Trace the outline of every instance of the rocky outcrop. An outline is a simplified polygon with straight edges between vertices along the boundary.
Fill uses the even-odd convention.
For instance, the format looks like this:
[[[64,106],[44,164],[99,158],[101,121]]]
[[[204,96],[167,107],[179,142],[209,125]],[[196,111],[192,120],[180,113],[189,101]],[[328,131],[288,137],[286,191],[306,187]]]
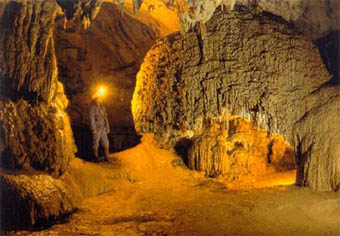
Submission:
[[[0,175],[1,199],[1,230],[9,230],[19,228],[30,228],[34,226],[45,226],[51,224],[53,221],[62,219],[69,214],[73,212],[82,200],[82,196],[79,189],[70,175],[66,174],[60,179],[55,179],[48,175],[40,173],[21,174],[19,173],[15,175],[2,173]]]
[[[43,103],[37,105],[33,105],[23,99],[16,102],[8,101],[0,101],[1,109],[0,113],[1,129],[1,140],[0,144],[1,152],[1,163],[2,167],[12,170],[19,169],[32,169],[45,171],[55,176],[61,175],[66,169],[70,160],[74,155],[76,148],[74,144],[72,133],[68,116],[65,112],[68,103],[64,93],[62,84],[58,81],[57,86],[58,88],[54,98],[48,105]]]
[[[57,63],[54,48],[54,41],[53,34],[56,15],[63,9],[69,20],[75,21],[80,17],[82,21],[92,20],[99,8],[101,1],[74,1],[73,5],[61,6],[55,1],[28,1],[6,1],[0,6],[2,14],[0,21],[0,57],[1,65],[0,69],[1,95],[1,159],[2,167],[13,169],[30,168],[46,171],[56,176],[62,174],[75,151],[69,121],[65,111],[67,104],[62,85],[58,83],[58,74]]]
[[[107,87],[107,92],[104,104],[106,108],[111,128],[110,136],[111,151],[118,151],[132,146],[138,143],[139,139],[134,130],[130,104],[135,84],[135,76],[138,71],[143,58],[147,51],[156,40],[157,34],[146,25],[126,14],[122,15],[116,5],[111,3],[104,3],[96,18],[88,29],[76,31],[63,29],[63,21],[59,22],[55,28],[56,54],[58,62],[59,74],[59,80],[64,84],[66,93],[70,103],[67,111],[70,116],[71,122],[79,152],[78,157],[87,158],[92,151],[91,142],[91,133],[89,127],[89,119],[88,108],[95,90],[99,85],[103,85]]]
[[[177,0],[176,2],[179,21],[183,31],[187,32],[198,22],[205,24],[212,16],[216,8],[220,6],[225,7],[228,9],[233,9],[235,5],[247,7],[248,9],[258,13],[265,11],[281,17],[287,21],[292,23],[296,29],[303,33],[307,36],[315,40],[324,36],[333,31],[339,30],[340,13],[340,3],[336,1],[323,0],[319,1],[311,0],[297,0],[293,1],[289,0],[212,0],[199,0],[195,1],[187,0]]]
[[[41,223],[50,223],[64,215],[72,212],[77,205],[80,195],[74,183],[66,177],[65,171],[76,150],[73,141],[72,133],[68,117],[65,112],[68,102],[65,96],[62,84],[58,82],[58,74],[53,35],[55,19],[61,8],[55,0],[49,1],[38,1],[28,0],[14,1],[2,1],[0,5],[0,81],[1,85],[0,96],[0,129],[1,133],[0,142],[0,156],[1,169],[8,172],[1,172],[0,178],[1,190],[1,228],[29,227]],[[94,17],[99,5],[92,3],[101,1],[90,1],[82,0],[73,2],[82,5],[70,20],[75,20],[79,15],[85,21]],[[75,6],[65,9],[66,16]],[[56,180],[47,173],[60,178]],[[45,172],[36,174],[36,170]],[[13,170],[22,171],[24,168],[25,172],[18,172]]]
[[[201,134],[192,139],[192,144],[188,150],[188,166],[192,169],[204,171],[207,177],[222,177],[228,180],[238,180],[245,176],[254,176],[258,177],[267,175],[276,171],[283,171],[295,169],[295,154],[293,148],[277,135],[269,136],[267,132],[259,130],[249,122],[240,117],[217,117],[213,119],[208,119],[203,123]]]
[[[72,132],[66,133],[70,130],[65,110],[67,103],[64,96],[62,87],[57,80],[57,65],[54,50],[53,27],[58,8],[55,1],[10,1],[5,7],[0,24],[1,33],[0,40],[1,51],[0,55],[1,67],[0,71],[1,91],[2,98],[1,103],[1,161],[3,167],[13,169],[30,168],[47,171],[57,176],[63,172],[74,151],[72,144]]]
[[[137,82],[132,104],[132,109],[137,131],[141,133],[155,133],[156,137],[163,145],[173,147],[180,139],[187,138],[193,140],[201,134],[204,121],[208,118],[238,116],[249,120],[258,128],[267,131],[269,135],[281,135],[291,146],[303,148],[300,153],[309,153],[323,168],[319,169],[324,177],[317,185],[313,179],[312,167],[300,162],[300,166],[305,172],[302,184],[317,190],[334,190],[339,182],[339,167],[336,163],[340,157],[335,138],[322,144],[317,141],[321,136],[339,130],[340,123],[328,123],[328,107],[315,94],[331,77],[323,63],[317,48],[304,36],[295,32],[280,19],[268,14],[255,15],[242,8],[229,12],[222,11],[220,7],[206,24],[205,33],[201,34],[198,26],[184,37],[179,34],[174,34],[158,42],[148,53],[137,77]],[[295,141],[297,136],[308,126],[311,131],[318,121],[320,128],[314,138]],[[319,155],[320,150],[304,149],[315,141],[320,145],[321,153],[328,153],[329,159]],[[329,151],[326,146],[334,143],[335,151]],[[324,108],[324,117],[317,115]],[[328,89],[325,89],[322,96],[326,96]],[[306,125],[304,120],[308,120],[310,126]],[[312,94],[314,103],[310,105]],[[335,91],[334,102],[338,95]]]

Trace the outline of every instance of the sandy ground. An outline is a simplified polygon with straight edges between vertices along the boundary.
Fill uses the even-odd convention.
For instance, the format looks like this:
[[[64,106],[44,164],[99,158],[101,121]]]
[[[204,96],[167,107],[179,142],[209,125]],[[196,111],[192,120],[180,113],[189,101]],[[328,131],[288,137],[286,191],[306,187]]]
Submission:
[[[95,196],[87,198],[76,212],[65,222],[40,231],[30,232],[24,231],[13,233],[13,235],[307,235],[340,235],[340,193],[328,192],[313,192],[307,189],[289,185],[294,179],[294,173],[291,172],[269,176],[258,181],[228,184],[203,177],[199,173],[188,170],[178,162],[178,157],[169,151],[160,150],[149,144],[143,143],[138,146],[129,150],[112,155],[109,163],[94,164],[104,168],[108,171],[120,173],[123,178],[114,180],[114,190]]]

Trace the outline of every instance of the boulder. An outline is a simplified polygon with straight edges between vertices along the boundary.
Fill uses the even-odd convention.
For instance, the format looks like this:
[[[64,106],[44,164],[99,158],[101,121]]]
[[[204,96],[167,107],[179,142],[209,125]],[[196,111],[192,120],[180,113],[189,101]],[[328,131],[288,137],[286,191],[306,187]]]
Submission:
[[[20,173],[12,174],[1,172],[0,176],[1,194],[1,230],[8,230],[28,228],[39,226],[46,226],[50,225],[57,220],[61,220],[74,211],[82,200],[82,196],[77,186],[71,176],[67,173],[62,176],[61,179],[56,179],[43,173],[34,172],[26,173]]]
[[[331,77],[315,45],[307,38],[293,29],[282,19],[267,13],[254,14],[243,8],[237,8],[232,11],[224,11],[220,6],[210,20],[205,23],[204,35],[198,24],[184,36],[176,33],[158,41],[148,53],[137,76],[137,81],[132,103],[132,108],[136,129],[140,134],[153,133],[163,147],[173,147],[182,139],[196,140],[202,134],[202,130],[209,130],[204,125],[206,120],[218,118],[229,119],[234,116],[241,117],[258,129],[267,132],[268,136],[279,135],[295,150],[303,142],[307,142],[306,146],[321,138],[321,134],[336,133],[340,126],[339,122],[329,123],[328,115],[332,114],[331,106],[325,107],[327,103],[327,94],[331,89],[335,100],[340,91],[335,87],[324,88],[324,84],[330,81]],[[335,138],[331,143],[323,144],[312,150],[314,158],[324,166],[321,174],[327,180],[316,184],[309,175],[313,169],[300,162],[298,166],[304,170],[303,185],[308,186],[315,190],[335,190],[340,180],[338,176],[340,172],[338,162],[340,153],[336,143],[339,139]],[[311,130],[320,130],[309,140],[296,139],[297,135],[303,134],[307,128]],[[320,148],[329,155],[328,159],[318,155]],[[324,116],[320,116],[320,110],[324,110]],[[321,89],[324,93],[317,93]],[[332,146],[334,151],[328,150]],[[302,154],[307,151],[303,148]],[[323,127],[318,129],[313,126]]]

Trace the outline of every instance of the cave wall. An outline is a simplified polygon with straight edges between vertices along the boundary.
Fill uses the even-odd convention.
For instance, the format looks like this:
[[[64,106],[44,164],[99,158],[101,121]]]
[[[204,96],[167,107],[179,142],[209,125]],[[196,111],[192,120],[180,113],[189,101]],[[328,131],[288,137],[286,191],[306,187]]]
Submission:
[[[279,1],[275,0],[236,0],[236,4],[247,6],[258,11],[266,11],[281,17],[294,25],[295,29],[314,40],[321,38],[334,31],[339,30],[340,26],[339,24],[340,20],[340,2],[331,0],[321,0],[317,1],[313,0],[283,0]]]
[[[57,77],[58,73],[56,59],[54,51],[53,26],[55,17],[58,11],[58,5],[53,1],[9,1],[4,7],[4,12],[1,18],[0,27],[1,31],[0,42],[1,51],[0,55],[1,65],[0,73],[1,87],[1,145],[1,161],[3,167],[13,169],[31,168],[46,171],[57,176],[64,172],[68,162],[74,153],[74,148],[71,136],[67,137],[67,133],[69,122],[65,110],[67,103],[63,98],[63,90],[62,85],[58,83]]]
[[[338,110],[339,89],[323,86],[331,77],[322,61],[319,51],[309,39],[290,28],[282,19],[267,13],[256,15],[243,8],[238,8],[231,12],[218,9],[206,24],[203,35],[198,24],[184,36],[176,33],[158,41],[148,53],[137,77],[137,82],[132,103],[132,109],[137,131],[141,133],[154,133],[156,138],[163,146],[172,147],[181,139],[186,138],[193,140],[201,134],[204,121],[209,118],[222,116],[226,117],[237,115],[250,121],[258,128],[267,131],[269,135],[278,134],[296,149],[303,174],[298,176],[297,183],[318,190],[336,190],[339,185],[339,144],[340,124],[338,116],[331,116]],[[330,133],[334,134],[333,139],[326,135]],[[332,92],[332,99],[328,98]],[[315,175],[316,170],[319,174]]]
[[[333,82],[337,84],[340,84],[340,30],[337,30],[332,32],[325,36],[316,40],[316,44],[318,47],[325,63],[329,71],[334,75]]]
[[[335,76],[334,82],[339,83],[339,57],[340,53],[339,46],[339,38],[338,34],[340,27],[340,2],[336,1],[322,0],[318,1],[312,0],[279,0],[281,1],[273,0],[202,0],[194,1],[180,0],[176,1],[177,8],[175,8],[179,16],[179,20],[182,31],[187,32],[199,22],[204,34],[205,24],[211,17],[218,6],[221,6],[225,9],[232,9],[238,6],[243,6],[256,14],[263,12],[268,12],[281,17],[292,25],[296,31],[299,31],[312,40],[319,48],[325,63],[330,72]]]
[[[339,1],[319,0],[320,1],[310,0],[279,0],[202,0],[192,1],[190,0],[175,0],[177,8],[175,9],[178,13],[181,27],[184,32],[189,31],[198,22],[205,24],[212,16],[216,8],[220,6],[223,8],[232,9],[236,6],[242,6],[247,8],[255,13],[268,12],[281,17],[293,25],[295,29],[310,38],[316,40],[334,31],[339,30],[340,12],[340,5]],[[144,0],[147,4],[148,0]]]
[[[0,56],[1,66],[0,70],[1,94],[1,159],[2,167],[9,169],[33,169],[46,171],[51,174],[58,176],[64,172],[76,149],[74,144],[68,116],[65,111],[69,101],[65,98],[63,86],[58,81],[58,72],[55,51],[55,43],[53,35],[56,16],[64,13],[69,21],[86,22],[86,25],[93,20],[100,7],[101,1],[80,0],[69,2],[68,6],[59,5],[57,1],[36,1],[25,0],[21,1],[6,1],[1,3],[0,36]]]
[[[0,164],[0,180],[1,230],[20,228],[29,228],[37,224],[51,224],[54,220],[58,220],[74,211],[81,200],[81,193],[67,171],[70,161],[74,156],[76,150],[73,139],[69,118],[65,111],[68,104],[63,85],[58,81],[58,72],[54,46],[55,42],[53,35],[55,19],[58,14],[65,14],[76,6],[80,4],[81,8],[69,14],[68,20],[72,21],[80,17],[81,21],[87,23],[91,22],[95,16],[101,1],[94,1],[82,0],[70,1],[71,5],[65,8],[54,1],[15,0],[11,1],[0,1],[0,81],[1,85],[0,96]]]
[[[89,158],[92,151],[91,140],[91,133],[89,127],[89,107],[93,95],[99,84],[108,87],[104,102],[111,128],[109,135],[111,151],[118,151],[133,146],[139,142],[139,138],[135,132],[130,105],[135,85],[135,77],[146,53],[159,35],[149,26],[126,14],[122,15],[119,8],[114,3],[104,2],[96,18],[87,29],[80,29],[69,26],[64,30],[64,24],[63,19],[58,20],[55,29],[56,52],[59,72],[59,80],[64,84],[66,94],[70,102],[67,111],[70,117],[73,131],[78,148],[78,157]]]

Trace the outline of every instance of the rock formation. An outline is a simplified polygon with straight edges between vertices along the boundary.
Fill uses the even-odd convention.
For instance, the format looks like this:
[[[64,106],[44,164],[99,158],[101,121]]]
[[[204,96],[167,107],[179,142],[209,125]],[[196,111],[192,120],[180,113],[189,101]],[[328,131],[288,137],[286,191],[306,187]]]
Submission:
[[[293,24],[298,31],[302,32],[307,36],[315,40],[325,36],[329,33],[334,31],[339,30],[340,12],[340,5],[339,1],[335,1],[323,0],[319,1],[311,0],[279,0],[199,0],[195,1],[189,0],[175,0],[176,4],[180,23],[183,31],[187,32],[198,22],[205,24],[212,16],[216,8],[220,6],[225,7],[228,9],[233,9],[235,5],[244,6],[253,11],[260,12],[269,12],[275,15],[280,16],[287,21]],[[146,4],[149,0],[145,0]]]
[[[77,190],[67,179],[67,167],[76,150],[68,117],[65,111],[68,104],[62,84],[58,80],[58,73],[53,34],[56,15],[63,9],[71,21],[81,17],[81,21],[87,22],[95,17],[101,1],[73,1],[74,5],[60,8],[59,4],[55,1],[38,1],[28,0],[16,1],[1,1],[0,10],[1,15],[0,24],[0,75],[1,91],[0,104],[1,108],[0,117],[1,136],[0,140],[1,184],[1,223],[7,226],[29,226],[58,218],[73,211],[80,200]],[[80,4],[77,14],[69,12]],[[37,171],[45,171],[41,174],[35,174]],[[15,170],[26,170],[22,173]],[[58,180],[52,177],[60,177]]]
[[[56,179],[46,174],[39,173],[29,174],[20,173],[16,175],[1,173],[0,177],[1,197],[1,230],[9,230],[19,228],[30,228],[33,226],[45,226],[56,220],[62,220],[64,217],[73,212],[82,200],[82,196],[76,183],[69,174],[63,175],[62,179]]]
[[[175,146],[177,142],[184,138],[194,140],[202,134],[203,124],[211,118],[237,116],[250,121],[258,128],[268,132],[268,135],[279,135],[296,149],[300,173],[297,183],[318,190],[337,190],[340,181],[339,152],[340,122],[338,116],[328,117],[338,109],[339,91],[336,87],[328,87],[322,86],[332,78],[323,63],[317,48],[304,36],[294,31],[281,19],[267,13],[253,14],[242,8],[229,12],[219,8],[205,26],[205,32],[203,36],[198,26],[184,36],[176,33],[161,40],[149,51],[137,76],[137,82],[132,104],[132,107],[136,128],[139,133],[154,133],[163,146]],[[330,133],[334,134],[333,138],[324,138]]]
[[[61,19],[55,28],[56,49],[59,71],[59,78],[64,85],[70,104],[67,111],[71,118],[71,122],[78,150],[77,156],[88,159],[91,152],[91,136],[88,126],[87,106],[90,101],[92,91],[95,86],[95,81],[100,81],[110,87],[110,94],[105,104],[108,110],[112,128],[110,133],[111,151],[118,151],[132,146],[140,141],[134,130],[130,107],[130,102],[135,83],[135,76],[138,70],[142,59],[151,45],[155,42],[156,38],[179,28],[178,19],[174,19],[176,12],[176,4],[180,2],[180,13],[182,25],[187,30],[198,21],[203,23],[209,20],[217,6],[222,5],[224,9],[233,9],[236,3],[258,12],[265,11],[274,12],[293,24],[300,30],[313,29],[314,33],[313,38],[325,34],[336,27],[334,23],[335,12],[328,16],[324,2],[320,9],[314,9],[314,5],[306,1],[300,3],[281,1],[238,1],[174,1],[144,0],[140,10],[136,15],[131,14],[132,10],[129,1],[125,1],[123,16],[119,7],[111,3],[104,3],[96,18],[86,31],[80,29],[69,23],[65,24]],[[309,17],[303,17],[303,13],[310,16],[309,11],[319,11],[319,15],[324,19],[321,31],[317,31],[316,23]],[[327,68],[334,74],[334,68],[339,64],[328,54],[338,54],[333,50],[325,49],[324,57],[332,66]],[[304,19],[303,23],[295,23],[300,19]],[[171,18],[162,18],[165,14]],[[68,26],[66,30],[63,29],[64,25]],[[306,31],[307,36],[313,37]],[[285,12],[281,9],[289,9]],[[334,48],[332,45],[326,48]]]
[[[66,135],[68,120],[64,111],[67,104],[63,101],[63,90],[57,79],[57,65],[54,50],[53,29],[54,21],[58,8],[56,2],[37,1],[10,1],[5,7],[0,24],[1,33],[0,44],[1,51],[0,55],[1,65],[0,75],[2,100],[1,121],[1,161],[4,167],[13,169],[32,168],[39,170],[45,170],[57,176],[63,172],[73,152],[72,142],[68,141]]]
[[[29,169],[44,170],[53,175],[58,176],[64,172],[68,162],[75,152],[69,121],[65,111],[68,104],[62,85],[58,81],[58,74],[56,58],[54,48],[54,39],[53,34],[56,15],[63,9],[68,19],[76,21],[79,17],[83,22],[93,20],[100,6],[100,1],[73,1],[71,5],[62,1],[61,9],[57,1],[9,1],[1,5],[2,16],[0,22],[1,35],[0,40],[0,56],[1,66],[0,70],[1,92],[1,161],[3,167],[13,169]]]
[[[55,28],[56,53],[58,62],[59,76],[59,80],[65,85],[65,91],[70,102],[67,112],[70,116],[73,132],[74,130],[75,140],[78,147],[78,156],[84,158],[89,158],[89,154],[92,153],[91,138],[88,109],[93,95],[98,85],[105,85],[108,90],[104,103],[107,110],[111,128],[110,136],[111,151],[118,151],[138,143],[139,139],[135,132],[130,105],[135,84],[135,76],[138,71],[143,58],[148,50],[156,40],[157,34],[146,25],[126,14],[122,15],[116,5],[111,3],[104,3],[96,18],[86,30],[68,28],[64,31],[63,26],[63,19],[59,20]]]
[[[288,144],[279,136],[275,135],[269,136],[267,132],[259,130],[249,122],[240,117],[219,117],[208,119],[203,123],[201,134],[192,139],[192,143],[188,150],[188,166],[192,169],[204,171],[207,177],[222,177],[227,180],[238,180],[245,176],[263,176],[278,171],[282,171],[295,169],[295,156],[293,148]]]

